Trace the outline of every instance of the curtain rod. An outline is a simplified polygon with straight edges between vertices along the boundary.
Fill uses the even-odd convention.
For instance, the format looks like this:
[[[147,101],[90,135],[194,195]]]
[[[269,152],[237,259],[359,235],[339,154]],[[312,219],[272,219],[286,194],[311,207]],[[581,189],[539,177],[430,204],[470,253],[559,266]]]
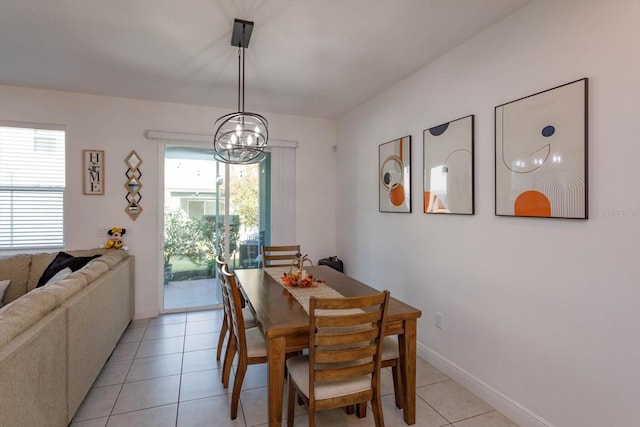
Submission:
[[[204,142],[213,143],[213,135],[191,133],[173,132],[154,130],[145,130],[145,138],[152,140],[174,141],[195,142]],[[298,142],[294,141],[273,139],[269,139],[268,147],[294,148],[298,148]]]

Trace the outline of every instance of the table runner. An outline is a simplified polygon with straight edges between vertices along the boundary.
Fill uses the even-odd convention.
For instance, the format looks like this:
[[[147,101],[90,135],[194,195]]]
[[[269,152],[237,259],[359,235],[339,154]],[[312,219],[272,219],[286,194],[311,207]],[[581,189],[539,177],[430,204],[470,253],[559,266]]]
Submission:
[[[314,296],[326,298],[343,298],[344,296],[332,288],[327,283],[319,282],[313,282],[318,286],[304,288],[284,285],[281,277],[288,272],[289,268],[285,266],[278,267],[268,267],[263,270],[268,274],[278,283],[286,289],[301,305],[307,314],[309,314],[309,300],[311,296]],[[342,310],[346,314],[363,312],[358,309],[354,309],[347,312],[348,311]],[[331,310],[321,310],[324,311],[333,311]]]

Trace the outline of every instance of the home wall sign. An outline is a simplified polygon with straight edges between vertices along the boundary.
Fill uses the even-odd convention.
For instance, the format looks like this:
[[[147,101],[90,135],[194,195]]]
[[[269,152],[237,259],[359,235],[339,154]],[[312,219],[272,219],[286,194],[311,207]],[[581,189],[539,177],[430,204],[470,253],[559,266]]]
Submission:
[[[83,195],[104,195],[104,150],[82,150],[83,162]]]

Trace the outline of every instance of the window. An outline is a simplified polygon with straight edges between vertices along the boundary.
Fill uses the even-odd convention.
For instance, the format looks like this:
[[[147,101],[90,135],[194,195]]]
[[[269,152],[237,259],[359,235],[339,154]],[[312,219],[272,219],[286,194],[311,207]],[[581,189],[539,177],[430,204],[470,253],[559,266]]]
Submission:
[[[0,122],[0,250],[14,250],[38,248],[59,248],[64,246],[63,219],[65,180],[65,131],[63,127],[46,125],[42,126]]]

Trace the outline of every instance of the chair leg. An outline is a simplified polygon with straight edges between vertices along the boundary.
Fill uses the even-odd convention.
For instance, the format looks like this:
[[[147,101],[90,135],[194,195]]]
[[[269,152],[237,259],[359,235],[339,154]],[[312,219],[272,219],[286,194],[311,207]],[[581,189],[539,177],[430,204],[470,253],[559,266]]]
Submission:
[[[225,356],[223,368],[222,382],[224,388],[228,388],[230,375],[233,361],[236,353],[236,345],[234,337],[232,337],[230,332],[230,337]]]
[[[378,427],[384,427],[384,420],[382,412],[382,408],[380,391],[378,388],[374,393],[374,395],[371,401],[372,405],[372,411],[374,416],[375,426]]]
[[[295,401],[297,393],[292,379],[289,376],[288,383],[288,388],[287,411],[287,427],[293,427],[294,422],[295,406]]]
[[[246,361],[240,360],[238,364],[236,375],[234,381],[234,385],[232,395],[230,418],[233,420],[237,418],[237,413],[240,394],[244,377],[246,373],[247,367]]]
[[[357,417],[360,418],[366,418],[366,414],[367,408],[366,402],[364,402],[356,404]]]
[[[308,415],[309,417],[309,421],[308,423],[309,427],[315,427],[315,408],[311,409],[311,407],[310,406]]]
[[[347,415],[353,415],[355,411],[354,406],[355,405],[349,405],[345,407],[345,411]]]
[[[402,391],[403,389],[401,385],[401,378],[400,373],[398,367],[398,361],[396,364],[392,366],[392,371],[394,386],[395,401],[397,409],[402,409],[403,405],[403,398]]]
[[[224,342],[224,338],[226,337],[228,328],[226,315],[224,315],[223,321],[218,341],[217,353],[216,360],[220,362],[222,350]]]

